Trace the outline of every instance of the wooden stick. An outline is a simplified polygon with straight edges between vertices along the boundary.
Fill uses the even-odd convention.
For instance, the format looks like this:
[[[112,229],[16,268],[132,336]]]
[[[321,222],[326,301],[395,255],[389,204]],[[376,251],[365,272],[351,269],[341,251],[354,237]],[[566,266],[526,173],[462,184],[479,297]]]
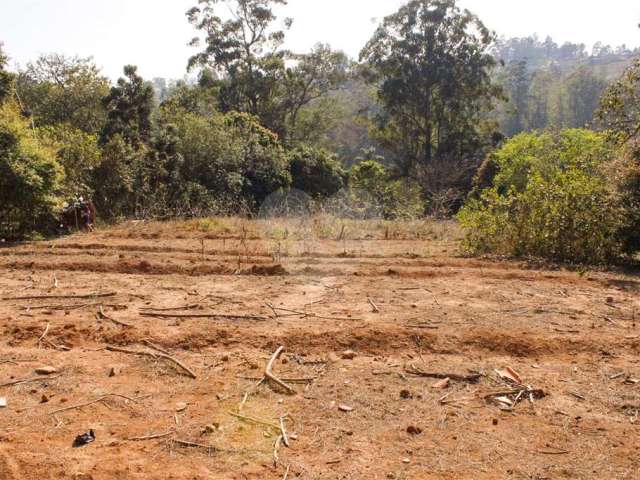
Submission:
[[[244,320],[267,321],[266,317],[250,315],[242,315],[220,314],[215,313],[207,314],[172,314],[149,312],[139,312],[140,315],[144,317],[190,319],[221,319]]]
[[[412,368],[404,370],[409,374],[421,377],[427,378],[444,379],[448,378],[454,381],[464,382],[471,383],[477,383],[482,376],[483,375],[478,374],[474,374],[466,376],[457,374],[445,373],[438,373],[424,372],[420,370],[413,366],[410,367]]]
[[[98,293],[83,295],[51,295],[35,296],[13,297],[3,297],[2,300],[7,301],[33,300],[44,299],[80,299],[103,298],[112,297],[118,295],[114,291],[109,293]]]
[[[175,432],[172,430],[170,431],[165,433],[149,435],[150,436],[134,437],[126,439],[126,441],[144,441],[162,438],[172,435]]]
[[[167,308],[145,307],[141,307],[140,310],[152,312],[165,312],[180,311],[197,309],[200,305],[196,304],[190,304],[192,305],[187,305],[179,307]]]
[[[198,448],[205,449],[209,451],[209,453],[213,451],[218,451],[217,447],[216,447],[212,445],[207,445],[176,439],[172,439],[171,441],[176,444],[187,448]]]
[[[274,444],[273,455],[274,467],[277,467],[279,460],[278,451],[283,439],[282,435],[279,435],[276,440]]]
[[[55,375],[57,376],[36,377],[19,380],[12,381],[2,384],[0,384],[0,388],[8,387],[17,385],[25,383],[31,383],[43,381],[47,381],[58,378],[62,375]]]
[[[123,395],[115,394],[107,394],[95,400],[76,405],[66,407],[56,410],[49,412],[49,415],[53,415],[64,412],[76,409],[82,408],[98,403],[102,402],[108,398],[113,396],[125,399],[132,402],[137,403],[135,399]]]
[[[255,423],[261,425],[271,427],[277,430],[280,430],[280,426],[273,423],[252,417],[243,415],[233,412],[227,412],[232,416],[242,420]]]
[[[292,387],[288,385],[273,374],[272,369],[274,363],[284,350],[284,346],[280,346],[273,355],[267,365],[265,369],[264,376],[268,379],[272,381],[280,386],[290,393],[295,395],[296,391]]]
[[[290,465],[287,465],[287,467],[284,475],[282,480],[287,480],[290,469]]]
[[[184,364],[182,362],[171,356],[163,353],[155,353],[142,351],[138,351],[130,350],[118,347],[111,346],[107,346],[106,350],[114,352],[140,356],[148,356],[154,358],[162,358],[171,362],[178,366],[192,378],[195,379],[197,378],[196,374]]]
[[[309,317],[314,318],[326,320],[349,321],[359,321],[363,319],[356,318],[334,317],[330,317],[322,316],[312,313],[303,312],[279,307],[273,307],[277,310],[291,313],[305,317]]]
[[[171,355],[169,352],[154,344],[150,341],[145,339],[143,342],[146,345],[150,348],[166,355]]]
[[[368,298],[368,301],[371,306],[372,306],[373,312],[374,313],[379,313],[380,311],[377,305],[375,304],[371,298]]]
[[[102,305],[100,305],[98,314],[99,318],[108,320],[120,326],[122,326],[126,328],[133,328],[133,326],[132,325],[121,321],[107,315],[105,313]]]
[[[42,334],[38,339],[38,346],[39,348],[42,341],[46,336],[48,332],[50,327],[50,323],[47,323],[46,327],[43,333]]]
[[[280,427],[282,439],[286,447],[290,447],[289,439],[286,431],[284,423],[284,418],[286,417],[282,416],[284,417],[280,417],[279,422],[280,420]]]

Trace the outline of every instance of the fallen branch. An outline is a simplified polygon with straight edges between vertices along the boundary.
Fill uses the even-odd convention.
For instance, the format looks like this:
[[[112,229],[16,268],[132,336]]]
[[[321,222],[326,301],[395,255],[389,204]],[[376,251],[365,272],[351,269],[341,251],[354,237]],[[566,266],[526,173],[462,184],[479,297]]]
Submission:
[[[273,456],[274,467],[277,467],[279,460],[278,451],[283,439],[283,435],[279,435],[274,443]]]
[[[207,445],[176,439],[172,439],[171,442],[183,447],[190,448],[198,448],[208,450],[209,454],[214,451],[218,451],[218,447],[211,445]]]
[[[112,297],[118,295],[114,291],[109,293],[96,293],[84,295],[49,295],[35,296],[13,297],[3,297],[2,300],[7,301],[37,300],[42,299],[80,299],[103,298]]]
[[[273,428],[280,431],[280,426],[270,422],[252,417],[236,413],[230,411],[229,414],[234,417],[242,420]]]
[[[126,441],[144,441],[162,438],[172,435],[175,432],[172,430],[170,431],[165,433],[149,435],[150,436],[134,437],[126,439]]]
[[[44,331],[40,337],[38,339],[38,348],[46,336],[50,328],[50,323],[47,323],[47,324]]]
[[[98,314],[98,318],[108,320],[120,326],[127,328],[132,328],[134,327],[130,324],[126,323],[109,316],[104,312],[103,307],[104,306],[100,305]]]
[[[371,306],[373,310],[373,313],[379,313],[380,311],[378,307],[373,301],[371,298],[368,298],[368,301]]]
[[[201,306],[197,304],[190,304],[192,305],[187,305],[179,307],[168,308],[146,307],[141,307],[140,310],[154,312],[166,312],[181,311],[197,309]]]
[[[173,363],[182,369],[189,376],[194,379],[197,378],[196,374],[184,364],[182,362],[171,356],[163,353],[157,353],[131,350],[118,347],[111,346],[107,346],[106,350],[114,352],[140,356],[147,356],[151,357],[155,359],[160,358],[167,360]]]
[[[159,352],[166,355],[171,355],[169,352],[154,344],[151,341],[147,340],[143,340],[143,343],[150,348]]]
[[[26,379],[18,380],[11,381],[3,384],[0,384],[0,388],[8,387],[26,383],[33,383],[43,381],[49,381],[58,378],[62,375],[57,375],[55,376],[35,377]]]
[[[285,428],[284,419],[286,417],[282,416],[284,417],[280,417],[279,422],[280,420],[280,429],[283,442],[288,449],[290,446],[289,439]]]
[[[248,315],[242,315],[220,314],[213,313],[209,314],[173,314],[149,312],[141,312],[138,313],[144,317],[164,318],[187,319],[220,319],[243,320],[267,321],[267,318],[262,316]]]
[[[470,383],[478,383],[482,375],[480,374],[463,375],[448,373],[438,373],[424,372],[418,369],[412,365],[411,368],[405,369],[406,373],[416,376],[425,378],[444,379],[448,378],[454,381]]]
[[[49,415],[53,415],[64,412],[72,410],[81,408],[105,401],[108,397],[118,397],[136,403],[138,402],[134,399],[123,395],[117,394],[107,394],[95,400],[72,406],[66,407],[50,412],[49,411]]]
[[[280,379],[274,375],[272,371],[273,365],[277,359],[282,353],[284,350],[284,346],[280,346],[273,355],[267,365],[264,372],[264,376],[275,383],[280,386],[291,394],[295,394],[296,392],[293,388]]]
[[[356,318],[336,317],[332,317],[322,316],[312,313],[303,312],[280,307],[272,307],[276,310],[290,313],[301,316],[307,318],[313,318],[325,320],[346,321],[360,321],[363,319]]]

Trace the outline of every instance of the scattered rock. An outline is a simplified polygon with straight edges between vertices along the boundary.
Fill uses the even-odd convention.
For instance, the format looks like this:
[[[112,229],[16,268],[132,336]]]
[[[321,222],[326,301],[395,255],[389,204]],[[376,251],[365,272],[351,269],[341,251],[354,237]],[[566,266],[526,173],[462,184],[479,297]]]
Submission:
[[[497,426],[499,422],[498,419],[493,419],[492,424],[495,426]]]
[[[342,353],[342,359],[351,360],[355,358],[356,357],[356,353],[352,350],[347,350]]]
[[[80,435],[78,435],[75,439],[73,443],[73,448],[78,448],[86,445],[95,441],[96,437],[94,430],[90,429],[87,433]]]
[[[606,303],[609,304],[613,304],[615,300],[613,297],[607,297],[606,299]]]
[[[407,464],[411,463],[410,462],[410,459],[408,458],[404,458],[402,461],[402,463]]]
[[[40,367],[35,370],[35,373],[42,375],[51,375],[55,373],[57,373],[57,369],[51,366],[42,366],[44,367]]]
[[[347,405],[339,405],[338,409],[343,412],[351,412],[355,409],[354,408]]]
[[[413,426],[409,426],[406,431],[407,431],[408,434],[413,435],[419,435],[422,433],[422,429],[418,428],[420,427]]]
[[[432,385],[432,388],[437,389],[444,389],[448,388],[450,384],[450,380],[448,377],[437,382]]]
[[[413,397],[412,393],[408,390],[404,389],[405,390],[401,390],[400,394],[400,398],[405,399],[405,400],[408,399],[414,398]]]
[[[47,395],[43,394],[41,398],[40,404],[41,403],[48,403],[49,401],[49,397]]]
[[[182,412],[186,410],[188,406],[188,404],[184,402],[178,402],[176,405],[176,412]]]
[[[332,352],[330,352],[327,357],[329,362],[332,363],[337,363],[339,360],[339,358],[336,353]]]
[[[221,361],[224,362],[228,362],[230,358],[228,354],[224,354],[221,358]]]
[[[6,408],[7,406],[7,399],[4,397],[0,397],[0,408]]]
[[[121,368],[119,367],[115,367],[115,366],[110,368],[108,376],[110,377],[114,377],[120,374],[121,372]]]

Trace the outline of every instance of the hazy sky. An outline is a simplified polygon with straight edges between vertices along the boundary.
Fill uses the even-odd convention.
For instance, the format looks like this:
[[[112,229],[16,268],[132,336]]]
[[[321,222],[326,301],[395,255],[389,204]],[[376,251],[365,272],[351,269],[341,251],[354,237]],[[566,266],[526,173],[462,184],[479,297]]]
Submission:
[[[118,77],[124,64],[137,64],[145,77],[181,78],[185,73],[186,62],[193,50],[185,45],[195,35],[184,14],[197,0],[0,0],[0,38],[15,64],[23,65],[41,53],[56,52],[72,55],[92,56],[110,78]],[[477,13],[490,28],[504,36],[524,36],[535,33],[542,37],[550,34],[558,42],[571,41],[591,46],[598,40],[615,45],[640,46],[640,0],[460,0],[459,4]],[[288,47],[303,52],[321,40],[355,57],[371,35],[378,19],[395,11],[404,0],[290,0],[285,13],[296,20],[288,38]]]

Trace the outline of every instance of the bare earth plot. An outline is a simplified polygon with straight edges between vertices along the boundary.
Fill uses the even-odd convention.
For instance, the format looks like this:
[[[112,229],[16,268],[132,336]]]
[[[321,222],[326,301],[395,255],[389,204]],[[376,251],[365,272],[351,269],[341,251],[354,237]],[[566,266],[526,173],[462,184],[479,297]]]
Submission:
[[[640,331],[635,322],[640,310],[640,277],[610,273],[536,270],[523,264],[462,258],[449,226],[429,224],[398,225],[350,224],[346,227],[319,220],[299,225],[234,221],[158,224],[129,224],[97,233],[0,249],[0,394],[8,404],[0,410],[0,480],[65,479],[640,479]],[[73,449],[73,439],[93,428],[96,441]],[[274,379],[261,380],[271,359]],[[49,374],[35,372],[46,365],[54,368]]]

